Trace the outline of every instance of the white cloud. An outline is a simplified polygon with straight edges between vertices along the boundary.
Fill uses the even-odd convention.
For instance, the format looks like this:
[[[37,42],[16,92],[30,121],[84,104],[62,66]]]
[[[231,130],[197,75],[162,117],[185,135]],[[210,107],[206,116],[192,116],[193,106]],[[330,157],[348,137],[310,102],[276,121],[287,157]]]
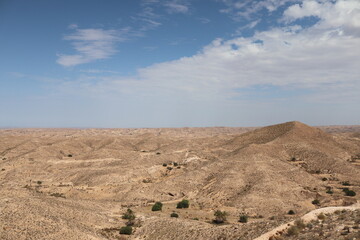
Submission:
[[[290,6],[284,13],[284,21],[290,22],[307,17],[313,16],[321,19],[321,21],[317,24],[316,29],[334,29],[339,28],[346,33],[353,35],[355,34],[360,35],[360,1],[356,0],[338,0],[337,2],[333,3],[329,1],[323,1],[306,0],[302,4],[298,4]]]
[[[76,28],[75,33],[65,36],[64,39],[70,41],[77,53],[70,55],[63,54],[59,54],[57,61],[57,63],[66,66],[73,66],[85,63],[88,63],[97,60],[109,58],[111,56],[116,53],[115,46],[117,42],[126,40],[122,37],[123,33],[129,31],[126,29],[119,31],[115,30],[93,29],[80,29]]]
[[[359,95],[353,93],[360,89],[359,77],[360,73],[360,54],[359,50],[360,38],[356,31],[343,33],[350,26],[358,30],[356,14],[360,11],[360,7],[349,1],[328,2],[327,9],[319,11],[313,8],[320,20],[319,24],[306,28],[294,25],[282,28],[274,28],[268,31],[258,32],[253,36],[247,38],[241,37],[228,40],[217,39],[207,46],[200,52],[190,57],[184,57],[177,60],[152,65],[138,70],[138,75],[131,77],[105,77],[99,78],[94,87],[97,91],[117,91],[123,94],[169,96],[170,98],[183,97],[209,99],[209,98],[228,99],[239,95],[238,90],[258,86],[269,85],[281,88],[306,89],[313,91],[317,99],[332,98],[336,96],[354,98],[359,99]],[[305,14],[296,12],[290,15],[294,19],[299,18]],[[290,6],[283,16],[289,19],[289,15],[294,8]],[[350,11],[350,5],[356,8]]]

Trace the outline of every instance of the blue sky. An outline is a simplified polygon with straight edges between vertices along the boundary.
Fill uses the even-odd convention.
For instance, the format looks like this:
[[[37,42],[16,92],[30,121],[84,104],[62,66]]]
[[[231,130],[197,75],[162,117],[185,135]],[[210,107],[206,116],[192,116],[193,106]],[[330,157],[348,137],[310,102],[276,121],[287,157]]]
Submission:
[[[314,125],[349,124],[360,124],[360,4],[358,0],[154,0],[95,1],[91,0],[63,1],[45,0],[2,0],[0,4],[0,104],[1,113],[0,127],[159,127],[210,126],[257,126],[295,120]]]

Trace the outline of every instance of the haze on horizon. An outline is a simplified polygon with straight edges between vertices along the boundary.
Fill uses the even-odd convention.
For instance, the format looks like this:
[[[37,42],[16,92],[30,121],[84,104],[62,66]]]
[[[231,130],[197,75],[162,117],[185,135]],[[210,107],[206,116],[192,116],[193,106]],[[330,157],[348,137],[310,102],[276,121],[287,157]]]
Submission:
[[[1,114],[0,127],[99,127],[112,128],[145,127],[260,126],[295,120],[311,125],[354,125],[360,123],[360,67],[360,2],[356,0],[146,0],[103,1],[95,0],[64,1],[46,0],[33,1],[18,0],[5,0],[0,2],[0,103]]]

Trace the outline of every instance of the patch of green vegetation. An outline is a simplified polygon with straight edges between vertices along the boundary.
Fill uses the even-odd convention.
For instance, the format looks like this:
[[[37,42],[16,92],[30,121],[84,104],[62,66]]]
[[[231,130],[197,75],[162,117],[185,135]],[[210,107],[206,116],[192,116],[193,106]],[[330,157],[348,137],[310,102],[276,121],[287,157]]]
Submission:
[[[220,224],[226,222],[228,214],[226,211],[222,211],[218,210],[214,212],[215,220],[214,218],[213,223],[218,224]]]
[[[239,220],[239,222],[243,223],[247,223],[248,221],[248,216],[246,215],[240,215]]]
[[[170,214],[170,217],[177,218],[180,216],[176,213],[174,212]]]
[[[180,209],[183,208],[189,208],[189,200],[184,200],[186,199],[183,200],[178,203],[176,208]]]
[[[293,210],[289,210],[288,213],[290,215],[295,215],[295,211]]]
[[[120,232],[119,232],[120,234],[131,235],[133,230],[131,226],[125,226],[120,228]]]
[[[162,209],[163,204],[160,202],[156,202],[152,207],[152,209],[150,210],[155,211],[161,211]]]

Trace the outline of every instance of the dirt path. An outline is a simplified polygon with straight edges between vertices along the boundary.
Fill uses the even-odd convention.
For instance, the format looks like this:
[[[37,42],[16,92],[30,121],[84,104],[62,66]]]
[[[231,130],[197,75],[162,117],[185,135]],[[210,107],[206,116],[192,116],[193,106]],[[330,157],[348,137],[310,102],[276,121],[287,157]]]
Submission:
[[[329,213],[333,213],[338,210],[355,210],[360,209],[360,203],[356,203],[356,204],[350,206],[344,207],[328,207],[316,209],[302,216],[301,219],[306,223],[311,221],[317,219],[317,216],[322,213],[325,214]],[[295,221],[292,221],[285,224],[281,225],[270,231],[260,236],[253,240],[269,240],[270,237],[276,235],[277,232],[280,232],[285,230],[294,224]]]

